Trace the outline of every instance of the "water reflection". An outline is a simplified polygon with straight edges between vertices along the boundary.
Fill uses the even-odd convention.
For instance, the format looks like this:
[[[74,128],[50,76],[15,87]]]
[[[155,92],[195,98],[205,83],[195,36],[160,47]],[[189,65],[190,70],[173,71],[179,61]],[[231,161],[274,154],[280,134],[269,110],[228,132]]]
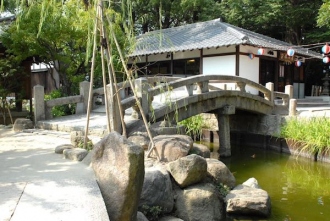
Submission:
[[[272,215],[268,220],[330,220],[330,163],[315,162],[309,159],[300,158],[267,150],[241,146],[232,146],[232,157],[221,159],[228,167],[232,172],[236,178],[238,185],[251,177],[255,177],[258,180],[260,187],[267,191],[271,198],[272,202]],[[210,145],[206,143],[213,150],[211,155],[214,159],[219,157],[217,151],[219,146],[215,144]]]

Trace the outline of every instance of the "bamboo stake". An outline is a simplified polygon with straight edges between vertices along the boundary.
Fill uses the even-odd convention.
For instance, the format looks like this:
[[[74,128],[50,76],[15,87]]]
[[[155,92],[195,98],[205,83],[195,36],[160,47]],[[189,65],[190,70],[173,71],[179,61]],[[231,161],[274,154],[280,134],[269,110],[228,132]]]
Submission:
[[[102,42],[103,42],[104,36],[104,31],[103,16],[103,12],[102,1],[100,1],[98,6],[99,8],[99,13],[98,15],[100,23],[100,35],[101,53],[102,72],[103,82],[103,84],[105,100],[105,107],[107,119],[107,129],[109,134],[111,130],[110,121],[110,115],[108,105],[108,94],[106,86],[107,86],[106,82],[106,78],[104,56],[103,52],[105,49],[105,48]],[[110,88],[110,93],[111,97],[113,96],[113,92]],[[110,81],[111,83],[111,80]]]
[[[89,94],[88,105],[86,119],[86,124],[84,138],[84,146],[85,150],[87,146],[87,140],[89,124],[90,114],[92,106],[92,100],[93,84],[94,72],[95,66],[96,48],[97,43],[96,41],[97,29],[98,23],[98,19],[96,15],[94,26],[94,30],[93,34],[94,38],[93,43],[93,52],[91,70],[90,83]],[[98,14],[98,6],[96,9],[96,14]]]
[[[113,63],[112,56],[110,48],[111,45],[110,45],[108,37],[104,28],[104,26],[102,26],[103,31],[102,29],[103,36],[106,42],[107,47],[106,48],[107,50],[105,51],[106,57],[107,55],[108,69],[109,79],[111,79],[113,80],[113,84],[115,88],[116,94],[117,102],[119,109],[120,119],[122,127],[123,133],[122,135],[127,138],[126,125],[124,119],[124,113],[123,109],[121,105],[121,100],[117,83],[116,75]],[[103,12],[102,14],[102,24],[103,22]]]
[[[151,151],[154,150],[155,146],[152,135],[151,134],[149,126],[140,102],[138,98],[137,97],[136,91],[134,90],[134,86],[132,82],[132,77],[127,68],[125,64],[124,58],[122,54],[121,49],[112,28],[112,24],[110,20],[108,14],[107,16],[107,20],[108,20],[111,31],[112,37],[113,38],[120,56],[121,61],[123,65],[123,67],[128,78],[128,80],[132,89],[136,103],[139,109],[144,123],[147,131],[147,133],[150,139],[151,144],[151,148],[149,150],[147,154],[147,157],[150,157]],[[158,150],[155,150],[157,157],[158,160],[160,160],[160,157],[157,151]]]
[[[102,26],[101,27],[101,35],[105,42],[103,42],[102,47],[104,43],[106,45],[104,48],[105,50],[104,51],[106,55],[107,61],[107,65],[111,89],[112,91],[112,86],[116,87],[115,88],[115,92],[117,100],[117,104],[119,108],[121,124],[122,126],[122,130],[123,134],[122,135],[127,138],[126,125],[125,126],[124,116],[121,104],[121,100],[118,88],[117,83],[116,77],[113,64],[111,57],[112,57],[110,47],[111,46],[109,43],[108,37],[106,33],[106,29],[104,28],[103,4],[101,10],[100,14],[101,13],[100,17]],[[115,96],[114,95],[112,92],[111,97]]]

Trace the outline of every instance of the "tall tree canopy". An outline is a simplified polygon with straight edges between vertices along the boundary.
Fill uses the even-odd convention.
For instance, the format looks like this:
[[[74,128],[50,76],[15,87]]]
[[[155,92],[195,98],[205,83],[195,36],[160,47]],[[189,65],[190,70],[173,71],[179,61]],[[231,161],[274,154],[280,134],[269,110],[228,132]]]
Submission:
[[[154,30],[167,28],[195,22],[209,20],[215,17],[219,17],[220,9],[218,1],[212,0],[133,0],[132,3],[133,21],[139,31],[143,33]]]
[[[316,24],[316,18],[318,14],[318,10],[322,4],[322,0],[316,0],[312,1],[308,0],[240,0],[242,1],[234,0],[224,0],[220,3],[223,18],[229,23],[263,34],[298,45],[311,42],[315,39],[305,38],[317,29]]]

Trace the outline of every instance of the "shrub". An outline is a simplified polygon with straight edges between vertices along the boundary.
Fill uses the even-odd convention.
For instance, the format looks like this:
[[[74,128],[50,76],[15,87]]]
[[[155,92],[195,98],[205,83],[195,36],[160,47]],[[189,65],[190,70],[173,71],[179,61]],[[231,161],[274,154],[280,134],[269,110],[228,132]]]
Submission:
[[[64,105],[61,105],[53,107],[51,113],[52,111],[52,116],[55,117],[70,115],[74,114],[75,112],[75,110],[76,104],[68,104]],[[45,100],[49,100],[59,98],[67,96],[65,95],[59,90],[55,90],[50,93],[51,94],[45,95]]]

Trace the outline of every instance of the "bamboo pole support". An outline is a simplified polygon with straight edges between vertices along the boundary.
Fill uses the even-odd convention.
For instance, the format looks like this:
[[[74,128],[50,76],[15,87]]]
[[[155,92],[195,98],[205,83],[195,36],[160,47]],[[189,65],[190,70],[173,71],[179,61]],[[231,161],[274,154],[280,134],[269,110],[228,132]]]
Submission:
[[[154,141],[152,136],[150,130],[146,117],[140,102],[138,98],[137,97],[136,91],[134,90],[134,86],[132,82],[132,77],[127,68],[125,65],[123,65],[124,70],[129,82],[133,92],[136,103],[139,109],[144,123],[147,131],[147,133],[150,139],[151,146],[148,151],[147,156],[148,157],[150,157],[151,151],[154,150],[155,150],[156,154],[158,160],[160,160],[160,157],[156,149],[154,149],[155,147]],[[125,63],[124,58],[122,54],[122,52],[116,37],[113,31],[112,24],[110,19],[109,16],[106,16],[110,27],[111,33],[117,48],[122,64],[126,64]]]
[[[85,150],[87,146],[87,140],[89,125],[90,114],[92,106],[92,101],[93,83],[95,66],[96,48],[97,43],[96,41],[97,29],[98,23],[98,19],[96,15],[94,26],[93,34],[94,38],[93,41],[93,52],[91,70],[90,82],[89,95],[87,111],[86,120],[86,124],[84,138],[84,146]],[[96,14],[98,14],[98,6],[96,9]]]

